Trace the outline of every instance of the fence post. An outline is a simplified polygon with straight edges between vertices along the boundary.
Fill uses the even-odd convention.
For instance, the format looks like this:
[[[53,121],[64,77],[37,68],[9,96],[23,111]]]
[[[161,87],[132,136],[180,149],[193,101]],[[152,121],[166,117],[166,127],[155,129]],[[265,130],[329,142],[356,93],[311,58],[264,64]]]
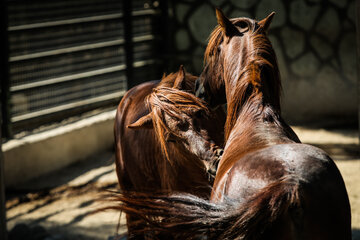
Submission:
[[[172,60],[174,56],[173,48],[174,49],[175,49],[173,45],[172,37],[170,37],[174,35],[173,27],[174,28],[173,24],[173,20],[169,15],[169,11],[173,11],[171,4],[169,0],[159,0],[160,5],[159,8],[161,12],[161,16],[160,17],[158,23],[161,26],[160,29],[161,40],[159,44],[158,42],[159,48],[159,52],[161,53],[162,67],[161,71],[169,72],[177,70],[178,66],[176,66]]]
[[[360,143],[360,0],[356,0],[356,25],[357,51],[357,86],[358,92],[357,90],[358,98],[358,125],[359,141]]]
[[[6,0],[0,0],[0,33],[2,33],[2,38],[0,38],[0,46],[2,47],[0,57],[0,71],[1,93],[0,116],[0,239],[7,240],[6,212],[5,203],[5,194],[4,171],[4,161],[2,151],[2,136],[11,137],[10,119],[9,108],[10,110],[9,101],[10,97],[9,82],[8,61],[9,53],[8,48],[7,25],[7,15]]]
[[[124,44],[126,56],[126,67],[127,87],[128,89],[132,88],[135,85],[133,79],[133,49],[132,28],[132,6],[131,1],[127,0],[123,0],[123,19],[125,39],[125,44]]]
[[[0,11],[0,31],[2,36],[0,39],[1,52],[0,57],[0,68],[1,96],[1,100],[2,110],[1,108],[2,116],[2,136],[8,138],[12,137],[11,119],[10,106],[10,87],[9,68],[8,64],[9,54],[8,36],[7,29],[8,24],[7,13],[7,9],[6,0],[1,0]]]

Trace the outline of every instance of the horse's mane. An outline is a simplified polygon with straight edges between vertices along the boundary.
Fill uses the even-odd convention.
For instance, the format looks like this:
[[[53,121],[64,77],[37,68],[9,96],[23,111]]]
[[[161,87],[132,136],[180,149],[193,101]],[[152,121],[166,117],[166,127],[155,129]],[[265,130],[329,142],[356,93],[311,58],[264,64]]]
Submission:
[[[250,25],[251,34],[247,34],[241,37],[241,41],[247,41],[243,56],[244,68],[239,70],[241,71],[237,80],[236,86],[233,90],[232,98],[228,102],[228,110],[225,128],[225,138],[227,139],[244,105],[248,101],[254,101],[261,98],[263,104],[273,106],[276,112],[280,114],[281,81],[275,53],[269,40],[255,23]],[[224,76],[219,76],[219,74],[224,72],[224,68],[223,63],[220,58],[221,56],[218,50],[221,44],[223,44],[225,38],[224,33],[220,26],[217,26],[210,35],[209,42],[204,55],[205,66],[208,66],[208,74],[213,75],[206,80],[212,79],[211,85],[219,84],[219,78],[224,80]],[[226,68],[233,69],[238,69],[232,65],[240,63],[237,61],[228,61]],[[239,20],[234,18],[231,23],[236,24]],[[253,107],[259,107],[258,105]]]
[[[216,51],[217,53],[217,49],[222,42],[224,37],[224,34],[220,25],[217,25],[210,35],[209,37],[208,44],[205,51],[204,56],[204,63],[206,63],[210,61],[212,56],[217,56]]]
[[[171,131],[165,123],[164,113],[166,113],[172,117],[177,119],[183,122],[181,114],[185,114],[190,116],[194,114],[194,112],[201,110],[208,114],[209,110],[201,100],[197,98],[192,94],[184,91],[173,88],[165,87],[158,87],[147,97],[146,101],[153,114],[152,117],[153,122],[154,130],[160,143],[161,148],[168,161],[170,161],[167,146],[168,145],[166,141],[167,135]],[[172,132],[175,136],[177,134]]]

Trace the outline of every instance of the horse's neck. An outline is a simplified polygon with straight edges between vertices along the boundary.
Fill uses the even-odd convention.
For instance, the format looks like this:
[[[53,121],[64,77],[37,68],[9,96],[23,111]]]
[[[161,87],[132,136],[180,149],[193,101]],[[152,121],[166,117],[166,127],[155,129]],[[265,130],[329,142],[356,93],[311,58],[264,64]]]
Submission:
[[[266,114],[265,111],[271,112],[272,109],[265,109],[270,106],[263,106],[259,103],[249,103],[243,105],[243,109],[235,120],[235,123],[231,129],[227,139],[222,158],[219,164],[216,180],[214,183],[214,192],[223,192],[227,176],[227,172],[240,160],[247,154],[272,145],[288,142],[292,142],[283,132],[279,127],[275,126],[275,123],[271,123],[264,118]]]
[[[243,107],[240,113],[236,119],[233,127],[228,135],[225,151],[226,153],[226,148],[237,148],[237,154],[240,155],[245,154],[254,150],[277,144],[296,142],[300,142],[299,141],[296,135],[291,129],[283,120],[275,108],[270,105],[265,105],[259,100],[255,101],[249,101],[243,105]]]

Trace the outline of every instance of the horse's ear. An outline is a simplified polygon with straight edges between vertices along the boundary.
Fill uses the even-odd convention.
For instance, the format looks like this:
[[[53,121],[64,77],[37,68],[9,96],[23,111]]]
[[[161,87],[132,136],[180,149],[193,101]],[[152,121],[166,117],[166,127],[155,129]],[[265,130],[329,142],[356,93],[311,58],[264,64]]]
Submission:
[[[166,78],[166,73],[164,72],[162,77],[161,80],[165,78]]]
[[[178,71],[178,73],[174,83],[173,88],[175,88],[179,90],[180,90],[185,88],[185,71],[183,65],[181,65]]]
[[[267,32],[272,21],[273,17],[275,14],[275,12],[271,12],[273,13],[270,13],[267,17],[260,21],[258,23],[262,29],[266,32]]]
[[[152,115],[152,113],[150,113],[140,118],[136,121],[133,123],[128,125],[127,127],[133,129],[148,129],[153,128]]]
[[[216,15],[218,23],[221,27],[226,36],[229,37],[233,36],[237,31],[236,27],[234,25],[224,14],[220,9],[216,8]]]

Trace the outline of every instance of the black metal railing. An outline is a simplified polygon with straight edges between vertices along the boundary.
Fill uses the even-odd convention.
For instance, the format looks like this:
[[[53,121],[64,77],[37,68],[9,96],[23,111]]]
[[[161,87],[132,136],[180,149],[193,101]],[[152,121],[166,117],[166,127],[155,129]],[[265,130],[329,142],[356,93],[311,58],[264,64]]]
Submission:
[[[30,130],[41,125],[57,121],[91,110],[116,104],[127,89],[143,81],[159,78],[161,61],[159,55],[154,54],[162,38],[156,26],[157,18],[162,15],[154,1],[138,0],[131,1],[123,0],[67,0],[47,1],[43,0],[29,1],[8,1],[5,11],[8,22],[1,21],[7,26],[2,29],[7,35],[6,49],[8,53],[7,62],[8,68],[2,70],[3,78],[1,83],[3,111],[3,135],[10,139],[14,133],[26,130]]]

